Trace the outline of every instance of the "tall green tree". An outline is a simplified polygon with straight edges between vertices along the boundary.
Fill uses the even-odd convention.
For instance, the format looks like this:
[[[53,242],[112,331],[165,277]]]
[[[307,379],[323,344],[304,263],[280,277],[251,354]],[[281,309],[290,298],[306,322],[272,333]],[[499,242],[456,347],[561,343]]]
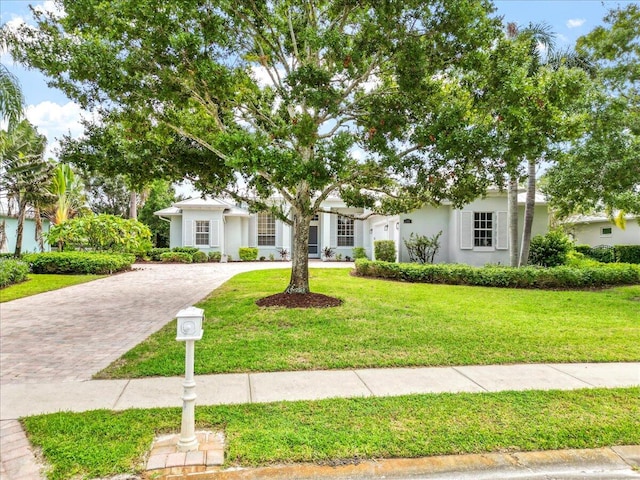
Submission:
[[[155,215],[154,212],[171,206],[176,200],[176,193],[171,183],[165,180],[156,180],[151,185],[139,215],[139,221],[148,226],[152,234],[152,241],[155,247],[169,247],[169,238],[170,232],[169,223]]]
[[[7,121],[7,127],[10,131],[14,126],[18,124],[23,115],[24,97],[17,78],[9,72],[5,65],[0,64],[0,122]]]
[[[492,6],[487,0],[295,0],[284,1],[224,0],[214,3],[195,0],[160,2],[153,0],[59,0],[65,15],[35,12],[37,26],[2,32],[14,58],[49,75],[52,84],[83,105],[108,107],[128,141],[183,151],[184,155],[159,155],[153,167],[143,168],[152,158],[135,154],[129,169],[139,172],[175,169],[204,193],[225,194],[250,204],[254,209],[268,209],[293,227],[292,277],[286,293],[308,293],[308,241],[310,221],[329,195],[338,193],[349,205],[392,212],[449,199],[458,205],[479,196],[495,179],[501,166],[478,153],[477,143],[484,139],[480,129],[464,128],[474,111],[474,93],[467,88],[497,34],[499,21],[488,16]],[[275,197],[285,200],[288,207],[273,202]]]
[[[28,207],[39,207],[49,202],[52,196],[49,191],[53,165],[44,159],[44,152],[46,145],[46,137],[38,133],[36,128],[25,119],[14,128],[10,131],[0,131],[0,156],[1,162],[0,169],[3,173],[0,183],[0,188],[7,192],[8,198],[16,202],[18,210],[15,256],[21,256],[24,224]]]
[[[605,25],[598,27],[588,34],[578,39],[577,50],[598,65],[598,89],[590,98],[591,104],[588,129],[585,135],[574,141],[569,148],[560,155],[557,162],[547,173],[545,191],[550,197],[552,205],[562,218],[575,213],[585,213],[595,210],[605,210],[612,215],[617,211],[640,213],[640,5],[631,4],[610,11],[604,19]]]

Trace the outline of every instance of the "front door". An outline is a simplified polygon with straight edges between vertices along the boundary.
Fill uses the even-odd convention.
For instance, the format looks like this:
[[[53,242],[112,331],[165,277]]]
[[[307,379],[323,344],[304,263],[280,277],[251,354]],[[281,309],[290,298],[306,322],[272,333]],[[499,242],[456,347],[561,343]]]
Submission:
[[[313,223],[310,225],[309,234],[309,243],[308,245],[309,249],[308,254],[309,258],[320,258],[320,255],[318,239],[318,225]]]

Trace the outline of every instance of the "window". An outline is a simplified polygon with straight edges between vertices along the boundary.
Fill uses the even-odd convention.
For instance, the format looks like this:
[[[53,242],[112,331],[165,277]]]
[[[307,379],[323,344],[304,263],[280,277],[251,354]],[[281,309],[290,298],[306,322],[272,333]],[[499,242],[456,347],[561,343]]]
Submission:
[[[474,228],[473,233],[474,243],[474,247],[493,247],[493,212],[474,212]]]
[[[259,213],[257,218],[258,246],[276,246],[276,240],[275,217],[270,213]]]
[[[341,216],[338,216],[337,221],[337,247],[348,246],[354,246],[354,219]]]
[[[195,244],[199,246],[209,246],[210,225],[209,221],[196,221],[195,224],[196,229],[195,232]]]
[[[601,236],[611,236],[612,234],[612,227],[602,227],[601,230]]]

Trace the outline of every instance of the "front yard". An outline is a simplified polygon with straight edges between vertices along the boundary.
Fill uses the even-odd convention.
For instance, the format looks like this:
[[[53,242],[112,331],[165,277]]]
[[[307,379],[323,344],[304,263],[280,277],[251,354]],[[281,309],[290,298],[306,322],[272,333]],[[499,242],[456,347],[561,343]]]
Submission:
[[[422,366],[562,362],[620,362],[640,360],[640,285],[591,291],[548,291],[402,283],[353,277],[345,270],[311,269],[312,291],[341,298],[344,302],[341,307],[306,310],[257,307],[254,301],[283,289],[290,272],[283,270],[259,271],[236,276],[200,304],[206,315],[204,338],[196,345],[196,374],[234,372]],[[184,371],[184,346],[175,340],[175,321],[171,323],[96,376],[103,378],[182,375]]]

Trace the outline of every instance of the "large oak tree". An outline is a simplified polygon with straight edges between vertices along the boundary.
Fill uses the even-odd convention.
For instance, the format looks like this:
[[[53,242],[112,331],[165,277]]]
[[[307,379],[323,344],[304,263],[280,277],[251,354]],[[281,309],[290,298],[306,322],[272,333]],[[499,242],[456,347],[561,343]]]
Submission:
[[[67,0],[57,2],[63,14],[34,13],[37,26],[2,33],[16,59],[49,75],[50,83],[87,108],[102,108],[111,128],[123,129],[123,141],[140,141],[159,152],[150,166],[148,155],[136,155],[129,168],[137,172],[162,172],[192,179],[204,193],[226,194],[257,209],[269,208],[293,228],[292,274],[287,293],[308,293],[308,225],[328,195],[339,194],[350,206],[371,208],[381,212],[395,212],[448,199],[459,205],[480,195],[503,174],[500,162],[490,162],[482,155],[486,132],[472,117],[477,117],[473,81],[498,33],[498,20],[490,18],[491,3],[481,0],[201,0],[161,2],[154,0]]]

